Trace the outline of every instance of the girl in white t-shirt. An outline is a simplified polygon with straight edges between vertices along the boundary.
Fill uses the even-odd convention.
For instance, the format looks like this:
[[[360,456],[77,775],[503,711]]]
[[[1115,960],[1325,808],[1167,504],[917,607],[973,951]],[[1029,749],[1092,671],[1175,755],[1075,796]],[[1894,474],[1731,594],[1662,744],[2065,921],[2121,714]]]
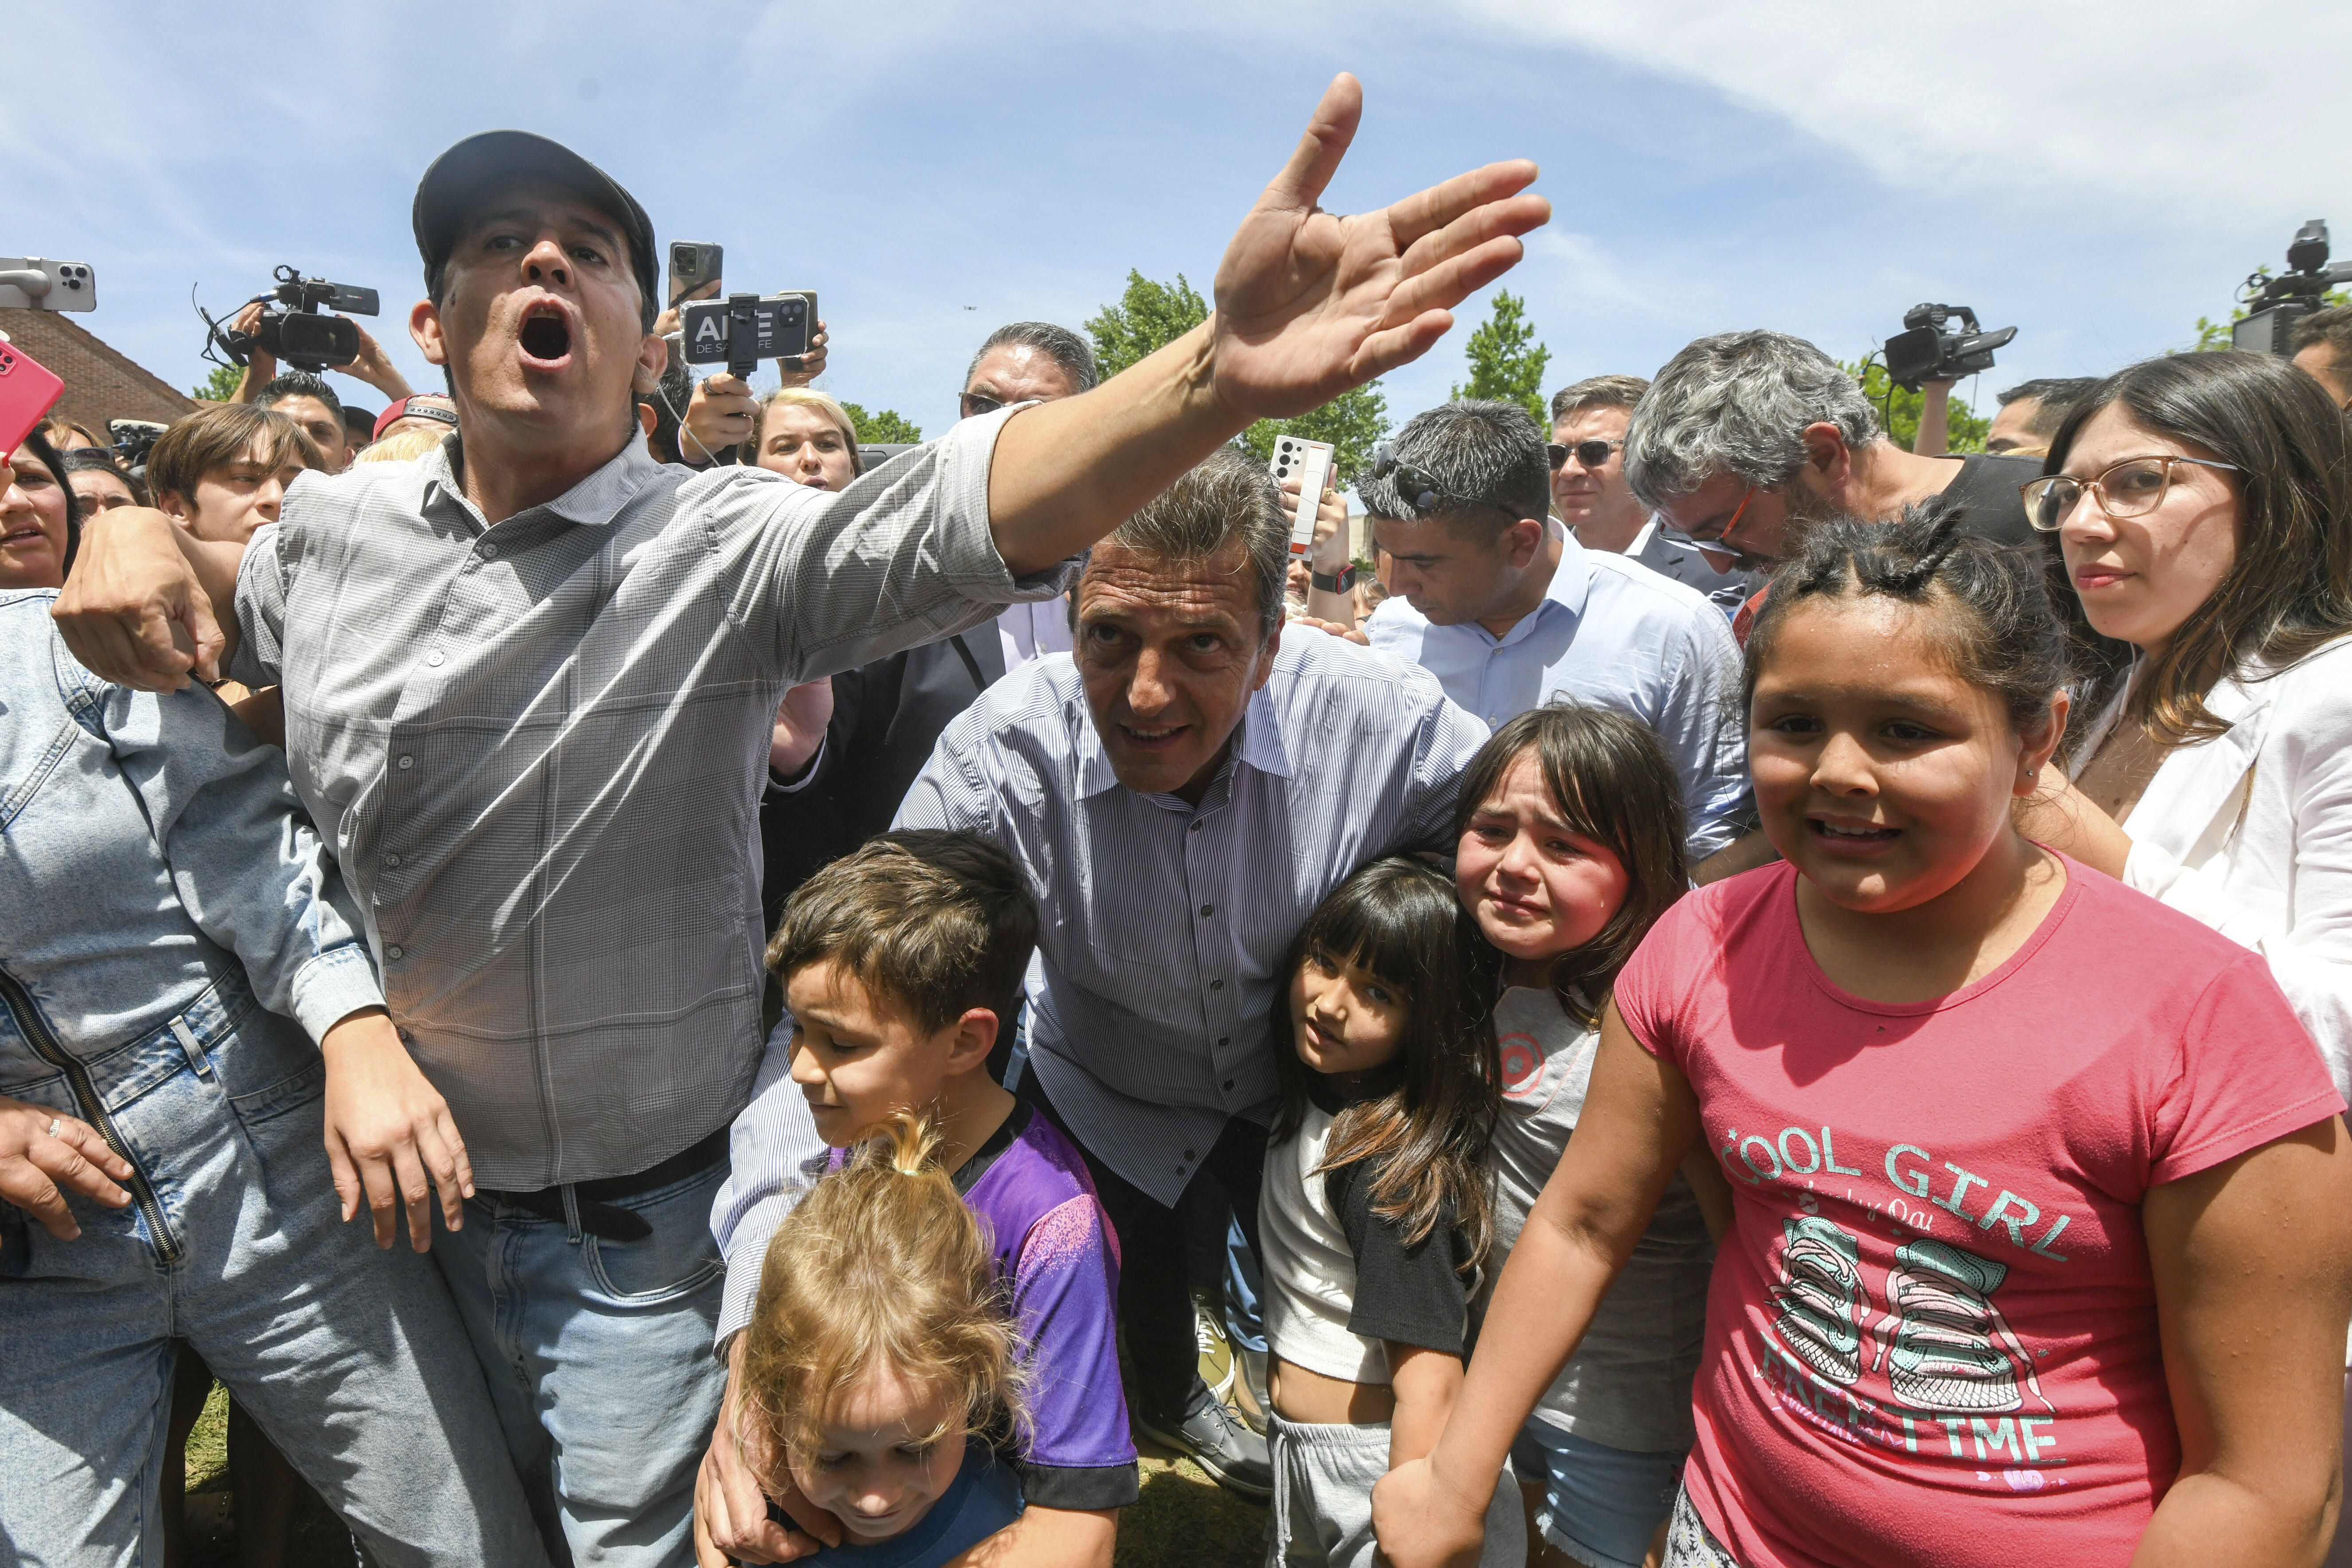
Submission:
[[[1683,818],[1675,773],[1655,734],[1637,720],[1597,707],[1560,704],[1524,712],[1503,725],[1468,765],[1461,789],[1456,876],[1459,901],[1503,958],[1507,985],[1496,1007],[1502,1110],[1488,1162],[1497,1184],[1494,1273],[1499,1270],[1581,1116],[1597,1048],[1599,1013],[1618,972],[1655,921],[1685,890]],[[1675,1178],[1575,1355],[1543,1396],[1513,1447],[1537,1568],[1638,1568],[1654,1562],[1694,1435],[1690,1394],[1700,1354],[1714,1249],[1699,1197],[1728,1199],[1711,1166],[1694,1161],[1692,1175]]]
[[[1427,1453],[1462,1383],[1469,1302],[1492,1235],[1492,1207],[1482,1160],[1496,1118],[1494,1035],[1485,1015],[1496,968],[1439,871],[1413,858],[1386,858],[1360,868],[1320,904],[1292,946],[1288,1005],[1276,1015],[1275,1048],[1283,1105],[1267,1146],[1260,1199],[1275,1487],[1268,1568],[1371,1568],[1370,1486],[1391,1467]],[[1507,1471],[1490,1493],[1483,1564],[1518,1568],[1525,1557],[1517,1500]]]

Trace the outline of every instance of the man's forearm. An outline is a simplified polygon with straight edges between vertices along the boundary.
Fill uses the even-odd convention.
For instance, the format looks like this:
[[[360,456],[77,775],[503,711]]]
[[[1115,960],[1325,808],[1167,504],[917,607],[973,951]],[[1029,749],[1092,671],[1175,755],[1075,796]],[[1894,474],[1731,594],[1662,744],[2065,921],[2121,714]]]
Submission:
[[[1206,322],[1087,394],[1024,409],[1007,422],[995,445],[989,482],[991,529],[998,552],[1015,576],[1039,572],[1097,542],[1250,422],[1217,397],[1212,377],[1213,326]]]

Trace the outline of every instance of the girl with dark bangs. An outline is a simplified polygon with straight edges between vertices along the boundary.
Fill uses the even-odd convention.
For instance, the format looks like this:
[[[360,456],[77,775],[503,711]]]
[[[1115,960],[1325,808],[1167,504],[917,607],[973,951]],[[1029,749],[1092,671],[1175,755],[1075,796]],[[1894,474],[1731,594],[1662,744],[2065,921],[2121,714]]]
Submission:
[[[1501,958],[1506,986],[1495,1006],[1501,1112],[1488,1162],[1496,1182],[1493,1275],[1497,1275],[1581,1120],[1598,1048],[1600,1018],[1619,973],[1654,925],[1687,889],[1677,779],[1655,734],[1637,720],[1596,707],[1559,704],[1527,711],[1505,723],[1469,763],[1458,799],[1456,885],[1460,904]],[[1654,1562],[1695,1434],[1691,1394],[1703,1344],[1714,1249],[1701,1196],[1729,1204],[1721,1175],[1696,1159],[1674,1177],[1580,1346],[1525,1422],[1510,1459],[1523,1487],[1532,1564],[1636,1568]]]
[[[1470,1297],[1490,1247],[1494,1218],[1483,1162],[1497,1111],[1493,1028],[1486,1009],[1499,979],[1496,961],[1457,905],[1444,876],[1417,860],[1388,858],[1360,869],[1323,901],[1300,932],[1288,957],[1289,1006],[1277,1015],[1276,1049],[1283,1105],[1269,1141],[1260,1200],[1275,1489],[1268,1565],[1371,1564],[1370,1488],[1391,1467],[1427,1453],[1462,1383]],[[1517,1568],[1525,1559],[1519,1509],[1507,1473],[1492,1494],[1483,1563]]]

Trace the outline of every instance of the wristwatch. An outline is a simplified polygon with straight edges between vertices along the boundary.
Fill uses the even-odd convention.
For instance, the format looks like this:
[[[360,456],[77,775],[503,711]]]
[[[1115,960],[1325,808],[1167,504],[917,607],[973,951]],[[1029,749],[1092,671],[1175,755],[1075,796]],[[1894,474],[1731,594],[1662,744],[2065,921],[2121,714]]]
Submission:
[[[1335,575],[1327,575],[1310,569],[1310,584],[1316,590],[1337,595],[1347,594],[1355,585],[1358,576],[1358,567],[1352,562]]]

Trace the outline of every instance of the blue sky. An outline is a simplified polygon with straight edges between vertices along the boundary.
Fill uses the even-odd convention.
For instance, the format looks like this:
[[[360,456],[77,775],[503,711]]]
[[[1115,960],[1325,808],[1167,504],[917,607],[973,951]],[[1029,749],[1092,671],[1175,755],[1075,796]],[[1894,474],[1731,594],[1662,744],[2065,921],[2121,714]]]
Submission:
[[[1696,333],[1768,324],[1858,358],[1924,299],[1973,304],[1987,323],[2021,329],[1977,399],[2027,375],[2095,374],[2179,343],[2308,216],[2333,218],[2340,257],[2352,256],[2352,139],[2342,134],[2340,62],[2352,57],[2352,6],[2300,0],[2242,14],[2243,34],[2172,0],[1856,9],[1825,4],[1469,0],[1455,5],[975,5],[522,6],[485,0],[457,7],[42,5],[10,20],[10,91],[0,100],[1,250],[92,262],[101,303],[82,323],[180,386],[204,375],[189,288],[217,314],[263,288],[276,262],[383,290],[379,332],[419,386],[431,384],[403,323],[421,288],[407,216],[416,177],[436,152],[466,132],[512,124],[559,137],[608,168],[646,204],[661,237],[720,240],[733,287],[815,289],[836,344],[827,389],[941,431],[976,341],[1000,321],[1036,316],[1076,326],[1121,289],[1129,268],[1207,288],[1226,237],[1290,148],[1329,75],[1352,68],[1366,83],[1365,124],[1325,205],[1358,211],[1495,157],[1534,157],[1557,214],[1511,278],[1552,354],[1550,384],[1604,371],[1648,372]],[[1454,333],[1385,384],[1395,419],[1444,397],[1484,300],[1472,300]]]

